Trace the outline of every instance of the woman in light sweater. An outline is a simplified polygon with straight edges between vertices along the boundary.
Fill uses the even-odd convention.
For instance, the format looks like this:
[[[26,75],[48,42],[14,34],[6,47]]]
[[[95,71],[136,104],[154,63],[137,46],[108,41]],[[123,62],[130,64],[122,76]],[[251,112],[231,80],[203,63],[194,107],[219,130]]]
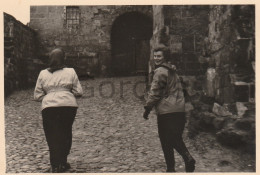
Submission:
[[[63,172],[70,168],[70,164],[67,161],[67,157],[70,151],[72,143],[72,127],[77,111],[78,106],[76,98],[82,96],[83,92],[77,74],[73,68],[66,68],[64,65],[64,59],[65,55],[62,49],[54,49],[50,54],[50,61],[49,68],[42,70],[39,75],[37,81],[34,93],[34,100],[42,102],[42,110],[43,126],[50,153],[50,161],[52,173],[56,173]]]

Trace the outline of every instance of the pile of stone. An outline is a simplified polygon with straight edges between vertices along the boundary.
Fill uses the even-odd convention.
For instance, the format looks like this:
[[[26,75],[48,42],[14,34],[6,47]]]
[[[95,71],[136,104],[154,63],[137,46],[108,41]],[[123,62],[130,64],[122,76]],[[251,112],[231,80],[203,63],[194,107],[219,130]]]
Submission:
[[[202,131],[211,132],[216,136],[218,141],[224,145],[229,146],[235,148],[241,148],[252,153],[255,153],[255,103],[245,102],[238,102],[231,104],[225,104],[221,105],[215,102],[211,104],[206,104],[202,102],[198,102],[193,104],[194,106],[194,110],[192,110],[189,118],[189,122],[188,126],[189,130],[189,137],[195,137],[197,133]]]

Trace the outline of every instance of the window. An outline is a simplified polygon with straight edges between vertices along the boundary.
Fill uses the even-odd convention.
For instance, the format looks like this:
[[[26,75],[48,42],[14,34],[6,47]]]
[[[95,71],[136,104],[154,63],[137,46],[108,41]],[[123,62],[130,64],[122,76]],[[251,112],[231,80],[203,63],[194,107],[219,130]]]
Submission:
[[[72,30],[77,30],[79,28],[80,16],[80,11],[78,6],[67,6],[66,9],[66,25],[70,32]]]

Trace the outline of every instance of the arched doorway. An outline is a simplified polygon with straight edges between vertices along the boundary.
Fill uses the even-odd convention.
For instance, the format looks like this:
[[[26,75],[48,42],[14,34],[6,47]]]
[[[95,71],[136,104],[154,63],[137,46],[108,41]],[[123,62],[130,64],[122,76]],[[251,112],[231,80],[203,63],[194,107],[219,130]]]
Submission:
[[[153,24],[151,18],[141,13],[137,12],[128,12],[118,17],[114,22],[112,27],[111,36],[111,52],[112,60],[111,64],[112,72],[115,76],[120,76],[135,75],[139,73],[143,73],[147,72],[148,66],[148,62],[150,55],[150,39],[152,36]]]

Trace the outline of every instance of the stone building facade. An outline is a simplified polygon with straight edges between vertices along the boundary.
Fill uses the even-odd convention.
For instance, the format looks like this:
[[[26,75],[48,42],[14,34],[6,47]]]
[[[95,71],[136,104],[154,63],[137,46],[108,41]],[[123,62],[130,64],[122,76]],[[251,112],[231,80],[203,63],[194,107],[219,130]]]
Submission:
[[[158,44],[163,44],[169,47],[171,52],[171,62],[177,66],[178,72],[189,85],[191,94],[201,91],[221,104],[239,101],[249,101],[253,99],[254,93],[255,31],[254,27],[255,15],[253,5],[198,5],[126,6],[119,6],[112,5],[108,6],[31,6],[29,27],[23,25],[10,16],[5,15],[5,61],[10,62],[11,58],[15,61],[34,58],[35,62],[47,63],[49,51],[57,47],[63,48],[66,52],[66,61],[67,65],[75,68],[80,77],[90,74],[97,76],[123,76],[145,74],[153,69],[153,63],[147,64],[152,56],[152,49]],[[22,45],[17,44],[12,47],[8,37],[12,32],[13,38]],[[17,65],[24,65],[28,64],[23,61]],[[25,76],[26,73],[19,73],[19,77]],[[15,60],[9,53],[15,53]],[[28,48],[26,52],[22,48]],[[27,81],[17,81],[21,83]]]
[[[237,5],[235,6],[211,6],[209,19],[210,21],[208,38],[205,39],[205,52],[204,58],[207,58],[211,68],[215,69],[216,74],[214,79],[213,92],[213,96],[221,103],[231,103],[237,101],[247,102],[254,99],[255,73],[254,69],[255,59],[255,9],[253,5],[249,6],[241,6]]]
[[[134,75],[139,72],[147,72],[147,64],[149,57],[149,50],[150,52],[149,42],[152,35],[152,6],[31,6],[30,13],[30,27],[36,31],[42,48],[40,51],[43,61],[50,50],[56,47],[62,47],[66,52],[67,64],[75,68],[78,74],[84,76],[89,72],[98,76],[113,75],[111,76],[124,75]]]
[[[171,62],[177,66],[178,74],[182,75],[189,87],[190,93],[203,92],[206,96],[214,99],[220,104],[238,101],[247,102],[254,99],[254,88],[255,38],[255,10],[253,5],[199,5],[125,6],[110,6],[31,6],[30,20],[29,27],[22,24],[9,15],[5,14],[5,63],[18,65],[17,70],[33,70],[35,65],[28,66],[33,63],[47,63],[49,51],[57,47],[63,48],[66,52],[66,61],[67,65],[75,68],[80,77],[90,74],[97,76],[124,76],[145,74],[153,69],[153,62],[148,63],[152,55],[152,49],[159,44],[163,44],[169,47],[171,52]],[[26,71],[15,71],[16,86],[25,87],[28,81],[33,82],[36,76],[28,77]]]

